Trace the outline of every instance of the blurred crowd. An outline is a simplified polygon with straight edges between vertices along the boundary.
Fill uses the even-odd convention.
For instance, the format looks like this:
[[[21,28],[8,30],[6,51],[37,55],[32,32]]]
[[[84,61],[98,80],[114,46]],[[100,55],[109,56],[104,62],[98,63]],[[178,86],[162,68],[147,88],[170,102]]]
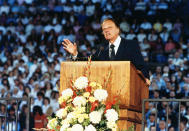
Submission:
[[[150,98],[180,98],[187,99],[189,95],[189,73],[188,69],[189,59],[189,1],[185,0],[44,0],[0,0],[0,98],[10,97],[25,98],[31,97],[31,106],[30,108],[32,121],[31,128],[42,128],[47,122],[46,117],[51,116],[59,107],[58,100],[59,94],[60,62],[70,60],[70,57],[64,50],[61,43],[65,38],[77,43],[79,50],[83,56],[88,56],[95,53],[96,49],[104,46],[104,40],[101,29],[101,21],[106,18],[111,17],[115,18],[120,24],[121,36],[127,39],[137,40],[141,49],[142,54],[149,65],[150,69],[150,76],[151,84],[149,88]],[[162,130],[165,128],[166,116],[166,112],[169,111],[169,131],[178,131],[178,103],[173,102],[171,103],[164,102],[158,104],[158,130]],[[0,101],[0,126],[3,122],[7,106],[10,118],[14,118],[15,107],[15,100],[8,103]],[[24,131],[26,128],[26,114],[28,110],[25,101],[19,103],[19,130]],[[186,130],[189,126],[188,122],[189,116],[189,103],[181,103],[181,115],[182,117],[180,127]],[[147,124],[146,127],[152,131],[155,125],[155,103],[149,103],[150,108],[146,115]]]

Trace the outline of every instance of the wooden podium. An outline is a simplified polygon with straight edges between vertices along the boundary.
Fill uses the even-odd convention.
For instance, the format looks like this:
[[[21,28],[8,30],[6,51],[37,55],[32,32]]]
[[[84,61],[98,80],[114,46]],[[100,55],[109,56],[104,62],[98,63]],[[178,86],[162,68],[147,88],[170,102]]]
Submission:
[[[137,71],[130,61],[92,61],[90,67],[90,81],[95,81],[101,84],[105,83],[104,82],[104,79],[107,78],[108,74],[109,74],[110,70],[112,71],[110,85],[106,90],[108,91],[108,100],[112,100],[114,95],[115,96],[119,96],[118,97],[121,103],[120,106],[120,118],[118,122],[118,127],[121,129],[126,129],[132,125],[135,125],[135,129],[136,131],[140,131],[141,130],[142,110],[142,101],[144,98],[148,98],[148,86],[146,83],[143,75]],[[64,89],[68,88],[70,85],[70,80],[74,80],[80,76],[82,76],[84,72],[86,67],[88,66],[86,60],[85,62],[81,62],[75,61],[77,62],[62,62],[61,64],[60,81],[60,92]]]

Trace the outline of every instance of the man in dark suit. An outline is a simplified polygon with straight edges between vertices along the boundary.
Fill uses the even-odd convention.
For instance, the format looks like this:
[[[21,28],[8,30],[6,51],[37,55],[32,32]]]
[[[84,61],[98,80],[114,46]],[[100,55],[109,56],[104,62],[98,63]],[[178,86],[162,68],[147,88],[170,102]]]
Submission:
[[[143,57],[141,54],[139,46],[137,42],[138,41],[125,40],[125,39],[120,37],[120,29],[118,24],[111,18],[108,18],[104,20],[101,25],[104,36],[107,41],[107,47],[105,47],[102,51],[102,49],[96,52],[94,56],[92,56],[95,60],[106,61],[112,60],[113,61],[130,61],[134,64],[137,69],[141,71],[146,78],[147,83],[149,84],[149,75],[148,68],[145,62],[144,61]],[[78,50],[77,52],[77,47],[76,43],[73,43],[71,42],[67,39],[65,39],[62,43],[64,47],[64,49],[72,55],[75,60],[79,55]]]

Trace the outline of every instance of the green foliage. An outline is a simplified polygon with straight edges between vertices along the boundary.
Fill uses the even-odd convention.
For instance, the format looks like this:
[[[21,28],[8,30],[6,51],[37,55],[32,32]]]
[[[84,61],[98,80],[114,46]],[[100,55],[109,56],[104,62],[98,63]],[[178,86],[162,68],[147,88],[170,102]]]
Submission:
[[[77,96],[81,96],[84,92],[84,90],[79,90],[76,92]]]
[[[58,125],[61,125],[61,121],[63,121],[59,118],[57,118]]]
[[[76,119],[72,119],[71,124],[74,125],[78,123],[78,122]]]
[[[91,109],[91,105],[88,101],[86,104],[86,113],[89,114]]]
[[[89,125],[90,124],[90,120],[89,119],[85,119],[83,123],[82,124],[84,127]]]
[[[114,109],[119,113],[119,106],[120,105],[116,104],[111,107]]]
[[[106,128],[107,130],[106,121],[105,120],[101,120],[98,125],[97,123],[95,126],[98,131],[105,131]]]
[[[105,127],[106,126],[106,122],[108,121],[105,120],[101,120],[99,124],[101,128],[102,127]]]
[[[99,103],[98,107],[95,108],[95,110],[99,111],[97,110],[103,110],[107,107],[104,105],[105,104]]]
[[[99,131],[111,131],[111,129],[101,128],[99,129],[97,130]]]
[[[47,119],[50,120],[54,118],[52,116],[48,116]]]
[[[67,109],[68,112],[72,112],[73,110],[73,109],[70,105]]]
[[[68,104],[72,102],[72,98],[69,98],[68,101],[65,102]]]
[[[134,128],[135,130],[134,125],[133,125],[127,129],[121,130],[120,128],[119,131],[135,131]]]

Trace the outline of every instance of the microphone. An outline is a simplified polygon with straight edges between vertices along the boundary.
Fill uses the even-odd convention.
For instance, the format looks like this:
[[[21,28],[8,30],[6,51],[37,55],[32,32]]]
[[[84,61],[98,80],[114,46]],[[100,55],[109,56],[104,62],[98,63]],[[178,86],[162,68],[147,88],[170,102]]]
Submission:
[[[111,57],[112,49],[113,48],[109,48],[109,59]]]
[[[102,45],[99,49],[98,55],[97,56],[99,57],[101,53],[104,49],[104,47]]]

